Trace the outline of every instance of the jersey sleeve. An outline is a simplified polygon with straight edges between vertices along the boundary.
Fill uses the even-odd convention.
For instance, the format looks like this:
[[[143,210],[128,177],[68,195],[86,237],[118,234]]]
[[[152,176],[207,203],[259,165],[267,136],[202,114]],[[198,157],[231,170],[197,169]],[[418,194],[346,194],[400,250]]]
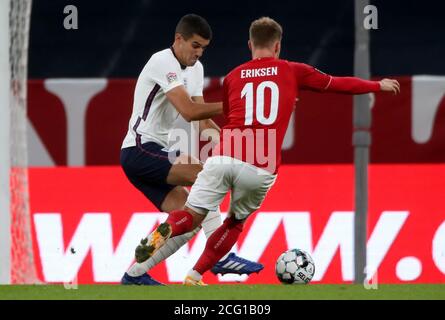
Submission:
[[[355,77],[337,77],[326,74],[315,68],[309,65],[300,63],[292,63],[291,65],[294,71],[301,89],[307,89],[322,92],[347,93],[348,94],[362,94],[372,92],[377,92],[380,90],[380,86],[379,82],[366,80]]]
[[[160,57],[152,57],[149,62],[148,68],[148,72],[147,76],[152,80],[159,85],[164,92],[165,93],[169,91],[178,86],[183,85],[182,81],[180,79],[181,72],[179,64],[175,61],[169,59],[165,59]]]
[[[198,60],[197,64],[196,77],[195,82],[196,80],[196,87],[194,91],[191,95],[193,97],[201,97],[203,96],[204,78],[204,70],[202,65]]]
[[[317,91],[323,91],[327,89],[330,83],[332,77],[309,65],[301,63],[291,62],[290,65],[293,70],[298,82],[299,87],[302,89],[307,89]]]
[[[380,91],[380,83],[377,81],[371,81],[362,79],[355,77],[332,77],[331,82],[326,91],[330,92],[341,93],[357,94],[361,94]]]

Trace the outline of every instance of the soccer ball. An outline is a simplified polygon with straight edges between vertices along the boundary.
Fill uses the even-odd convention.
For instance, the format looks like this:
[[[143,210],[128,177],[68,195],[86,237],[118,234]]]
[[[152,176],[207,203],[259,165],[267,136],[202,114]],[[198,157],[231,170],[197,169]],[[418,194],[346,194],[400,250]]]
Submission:
[[[281,254],[277,260],[275,268],[276,274],[280,282],[287,284],[305,284],[309,283],[312,279],[314,275],[315,271],[315,265],[310,255],[306,252],[302,250],[298,249],[291,249]]]

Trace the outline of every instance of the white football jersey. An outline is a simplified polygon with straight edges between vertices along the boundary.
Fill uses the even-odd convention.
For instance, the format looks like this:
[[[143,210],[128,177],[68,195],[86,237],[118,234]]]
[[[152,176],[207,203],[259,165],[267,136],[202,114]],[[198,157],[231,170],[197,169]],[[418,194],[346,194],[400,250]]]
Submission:
[[[129,123],[129,128],[122,145],[122,148],[134,146],[138,143],[155,142],[165,147],[168,147],[168,135],[179,115],[174,106],[170,103],[165,94],[170,90],[183,84],[191,97],[198,96],[203,96],[204,74],[202,64],[198,61],[193,66],[182,69],[171,48],[167,48],[152,55],[139,76],[135,88],[132,114]]]

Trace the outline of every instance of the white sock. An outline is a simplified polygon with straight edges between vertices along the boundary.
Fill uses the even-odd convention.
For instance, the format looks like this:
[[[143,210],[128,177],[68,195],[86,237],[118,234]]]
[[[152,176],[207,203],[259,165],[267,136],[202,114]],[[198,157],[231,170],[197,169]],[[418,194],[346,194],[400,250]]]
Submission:
[[[129,275],[134,277],[142,275],[162,261],[166,259],[174,253],[181,247],[191,239],[201,228],[199,227],[194,230],[190,232],[168,239],[164,246],[163,246],[151,257],[145,261],[141,263],[136,262],[131,266],[127,272]]]
[[[174,253],[181,247],[191,239],[195,234],[199,232],[200,228],[199,227],[191,232],[171,238],[167,241],[165,245],[158,250],[154,255],[143,263],[139,263],[135,262],[129,269],[127,272],[131,277],[140,276],[147,272],[152,268],[162,261],[166,259]],[[219,208],[215,211],[209,211],[206,217],[203,221],[201,225],[206,237],[209,238],[214,231],[221,225],[222,225],[220,209]],[[218,261],[226,259],[230,252],[229,252]]]
[[[188,272],[187,276],[191,277],[192,279],[196,281],[200,281],[202,279],[202,275],[193,269],[192,269]]]
[[[216,211],[209,211],[206,217],[201,224],[206,237],[208,239],[218,227],[222,225],[221,214],[219,207],[218,207]],[[226,259],[230,252],[229,252],[220,259],[219,261]]]

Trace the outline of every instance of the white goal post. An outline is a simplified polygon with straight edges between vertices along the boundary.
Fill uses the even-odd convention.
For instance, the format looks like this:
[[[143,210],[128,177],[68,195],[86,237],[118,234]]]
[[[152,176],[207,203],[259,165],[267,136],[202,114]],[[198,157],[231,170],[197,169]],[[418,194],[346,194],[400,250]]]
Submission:
[[[10,125],[9,98],[10,91],[9,40],[9,0],[0,0],[0,284],[9,284],[11,279],[10,274],[10,250],[11,246],[10,233],[10,192],[9,181],[10,159],[10,147],[9,143]]]
[[[27,89],[28,47],[31,0],[0,0],[0,284],[16,284],[39,283],[34,262],[29,205],[27,141],[26,129],[27,121]]]

